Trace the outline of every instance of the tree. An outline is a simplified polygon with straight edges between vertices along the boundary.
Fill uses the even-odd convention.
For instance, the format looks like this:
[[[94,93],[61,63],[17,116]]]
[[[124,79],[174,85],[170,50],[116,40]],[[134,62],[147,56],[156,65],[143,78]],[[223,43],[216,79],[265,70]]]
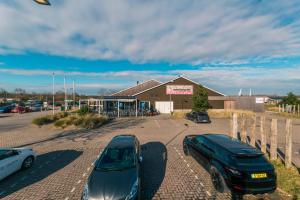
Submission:
[[[295,105],[300,104],[300,102],[297,97],[296,95],[291,92],[289,92],[286,97],[283,98],[281,102],[281,104]]]
[[[195,90],[194,94],[192,100],[193,98],[193,105],[192,110],[196,112],[202,112],[207,110],[210,106],[208,100],[208,95],[204,87],[203,87],[199,85]]]

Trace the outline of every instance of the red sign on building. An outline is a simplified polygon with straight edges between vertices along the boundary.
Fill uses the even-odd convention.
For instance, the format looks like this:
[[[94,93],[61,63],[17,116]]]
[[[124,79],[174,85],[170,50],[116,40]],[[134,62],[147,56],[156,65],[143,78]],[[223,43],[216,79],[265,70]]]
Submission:
[[[167,85],[166,88],[166,94],[169,95],[193,95],[193,86],[191,85]]]

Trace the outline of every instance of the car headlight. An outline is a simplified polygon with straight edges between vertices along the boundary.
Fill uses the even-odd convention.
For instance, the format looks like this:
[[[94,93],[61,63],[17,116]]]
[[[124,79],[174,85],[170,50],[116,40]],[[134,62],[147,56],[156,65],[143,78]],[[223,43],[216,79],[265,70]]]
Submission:
[[[138,190],[138,184],[139,186],[138,180],[138,178],[133,185],[131,189],[130,193],[126,198],[125,200],[129,200],[133,199],[136,195]]]
[[[82,194],[82,198],[80,199],[84,200],[88,200],[89,199],[88,192],[88,186],[87,183],[84,187],[83,193]]]

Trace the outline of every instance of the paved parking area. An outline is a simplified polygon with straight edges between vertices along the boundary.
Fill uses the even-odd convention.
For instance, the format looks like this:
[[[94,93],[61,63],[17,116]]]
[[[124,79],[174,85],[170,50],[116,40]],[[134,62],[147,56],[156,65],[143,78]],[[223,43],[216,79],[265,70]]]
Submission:
[[[9,141],[14,141],[5,146],[14,146],[15,143],[20,146],[28,144],[39,154],[35,164],[31,169],[15,173],[4,180],[0,182],[0,198],[20,200],[24,199],[65,200],[80,199],[83,187],[92,169],[94,161],[113,136],[120,134],[135,134],[139,139],[142,145],[143,162],[142,165],[142,199],[231,199],[230,194],[221,194],[215,191],[212,186],[209,175],[201,165],[191,157],[187,157],[183,154],[182,145],[182,141],[185,135],[190,134],[208,132],[216,132],[223,133],[229,131],[229,125],[227,120],[219,119],[215,119],[212,124],[197,124],[184,120],[169,119],[168,115],[148,118],[129,118],[116,120],[99,129],[93,130],[53,131],[39,131],[45,135],[35,138],[34,136],[28,137],[21,134],[12,136]],[[281,199],[276,193],[271,196],[265,196],[264,199]],[[245,199],[256,199],[262,197],[256,197],[250,196]]]

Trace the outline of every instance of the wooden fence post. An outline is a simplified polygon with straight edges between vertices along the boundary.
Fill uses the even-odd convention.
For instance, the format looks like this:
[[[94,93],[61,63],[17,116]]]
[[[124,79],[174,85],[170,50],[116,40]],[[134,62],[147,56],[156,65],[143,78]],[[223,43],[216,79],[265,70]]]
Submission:
[[[244,114],[242,115],[241,130],[241,136],[240,134],[241,138],[241,141],[245,143],[247,142],[247,138],[246,125],[246,118]]]
[[[251,146],[256,147],[255,144],[256,138],[255,140],[256,136],[255,134],[256,126],[256,115],[254,115],[253,120],[253,122],[250,133],[250,142]]]
[[[237,134],[238,126],[237,117],[238,119],[237,113],[233,113],[233,117],[232,128],[232,136],[233,138],[237,138]]]
[[[277,119],[272,119],[271,124],[271,132],[270,149],[270,159],[272,160],[276,160],[277,158]]]
[[[293,114],[297,113],[296,112],[296,105],[293,105]]]
[[[266,136],[264,128],[265,122],[265,116],[261,116],[260,126],[261,138],[261,151],[264,153],[266,153]]]
[[[286,168],[290,168],[292,163],[292,129],[291,131],[292,127],[292,121],[291,119],[287,119],[286,122],[286,136],[285,153],[285,166]]]

